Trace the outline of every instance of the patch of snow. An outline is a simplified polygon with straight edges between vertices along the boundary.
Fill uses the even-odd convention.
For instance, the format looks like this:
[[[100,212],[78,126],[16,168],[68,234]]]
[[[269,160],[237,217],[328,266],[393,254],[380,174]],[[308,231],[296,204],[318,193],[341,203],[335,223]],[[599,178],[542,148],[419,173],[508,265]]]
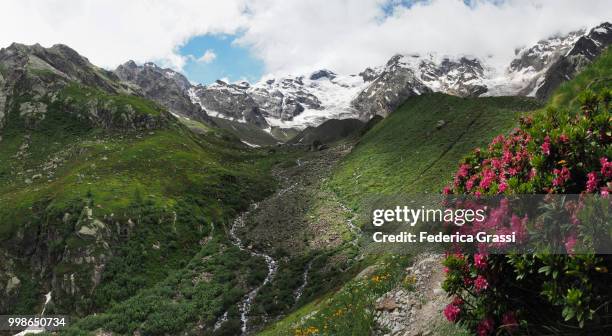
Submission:
[[[258,148],[262,146],[259,145],[250,143],[242,139],[241,138],[241,142],[248,146],[252,148]]]

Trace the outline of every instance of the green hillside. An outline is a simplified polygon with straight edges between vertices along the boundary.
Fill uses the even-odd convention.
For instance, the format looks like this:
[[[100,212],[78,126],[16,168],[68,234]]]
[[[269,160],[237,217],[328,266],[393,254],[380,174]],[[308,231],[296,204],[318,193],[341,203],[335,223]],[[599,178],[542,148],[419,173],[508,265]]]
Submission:
[[[401,107],[366,133],[353,150],[338,167],[330,182],[330,187],[349,204],[358,209],[361,201],[368,196],[395,193],[439,192],[443,186],[450,178],[459,160],[474,148],[487,144],[490,138],[497,134],[508,130],[517,124],[517,117],[520,113],[533,110],[541,106],[533,99],[518,97],[462,98],[441,94],[429,94],[408,99]]]
[[[54,281],[53,302],[46,310],[49,314],[58,313],[82,316],[104,311],[109,313],[86,319],[76,325],[89,331],[99,327],[121,333],[130,333],[137,327],[148,333],[178,332],[197,322],[210,325],[216,318],[242,298],[249,289],[262,281],[262,274],[256,270],[266,268],[263,262],[229,244],[226,234],[227,224],[254,200],[260,199],[275,189],[275,181],[269,174],[270,166],[283,160],[282,152],[272,158],[267,152],[248,149],[233,136],[222,130],[210,128],[203,135],[192,132],[154,103],[134,96],[109,94],[86,86],[72,85],[51,96],[38,97],[20,96],[13,99],[0,142],[0,256],[0,282],[5,283],[18,279],[18,284],[0,298],[0,311],[15,314],[40,311],[44,297]],[[45,103],[44,115],[23,115],[24,107]],[[105,126],[90,122],[92,111],[107,116]]]
[[[338,166],[325,187],[335,192],[339,199],[358,209],[364,205],[368,195],[378,196],[382,194],[402,193],[439,192],[444,185],[451,181],[461,159],[475,148],[488,145],[495,135],[506,133],[518,124],[518,115],[540,113],[542,104],[535,100],[519,97],[461,98],[440,94],[429,94],[408,99],[400,108],[365,134],[354,149]],[[261,334],[266,336],[287,335],[358,335],[368,333],[372,326],[374,301],[390,288],[406,286],[403,265],[405,257],[384,255],[376,259],[367,261],[374,267],[368,276],[356,277],[336,291],[324,295],[270,326]],[[610,86],[610,73],[612,58],[612,50],[607,50],[597,61],[588,67],[574,79],[561,85],[546,106],[574,111],[578,110],[580,92],[586,89],[599,90]],[[472,334],[460,325],[442,322],[430,330],[436,335],[467,335]]]

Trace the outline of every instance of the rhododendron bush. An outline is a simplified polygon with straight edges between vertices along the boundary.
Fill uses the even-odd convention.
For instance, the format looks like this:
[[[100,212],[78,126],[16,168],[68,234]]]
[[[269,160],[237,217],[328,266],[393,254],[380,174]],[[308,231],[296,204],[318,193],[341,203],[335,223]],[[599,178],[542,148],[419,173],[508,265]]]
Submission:
[[[537,215],[521,213],[501,201],[498,208],[489,211],[489,219],[481,229],[510,230],[537,239],[540,245],[536,253],[504,255],[489,253],[486,246],[481,246],[474,253],[448,252],[444,262],[446,277],[443,287],[454,298],[443,312],[448,321],[464,323],[479,335],[526,333],[535,334],[597,334],[612,330],[612,259],[609,254],[597,254],[601,247],[610,247],[612,234],[605,221],[610,218],[610,200],[608,194],[612,187],[612,121],[609,108],[610,90],[606,89],[598,94],[586,90],[578,98],[582,108],[578,111],[551,108],[520,119],[520,126],[509,134],[496,137],[486,149],[477,149],[461,163],[452,183],[443,190],[445,194],[482,196],[532,194],[575,194],[574,198],[554,197],[555,201],[543,202]],[[554,216],[566,216],[561,225],[546,225]]]

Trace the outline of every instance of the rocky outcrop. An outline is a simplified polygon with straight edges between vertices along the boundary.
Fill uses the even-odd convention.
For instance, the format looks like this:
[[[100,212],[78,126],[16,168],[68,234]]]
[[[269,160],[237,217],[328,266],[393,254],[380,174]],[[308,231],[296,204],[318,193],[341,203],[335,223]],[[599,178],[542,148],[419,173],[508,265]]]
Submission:
[[[8,47],[0,50],[0,130],[6,125],[9,113],[16,113],[16,119],[21,120],[26,128],[34,129],[47,118],[48,114],[58,110],[72,112],[72,118],[81,120],[90,126],[106,128],[148,129],[164,127],[172,118],[161,108],[154,108],[154,113],[139,110],[127,100],[120,98],[135,93],[131,88],[121,83],[118,77],[113,73],[92,65],[87,59],[65,45],[55,45],[47,49],[37,44],[30,46],[14,43]]]
[[[477,58],[464,56],[456,58],[444,57],[433,54],[424,55],[415,54],[411,55],[394,55],[383,68],[375,69],[369,68],[359,74],[363,79],[372,83],[351,102],[359,112],[362,119],[368,119],[376,115],[386,116],[397,108],[409,97],[435,91],[460,96],[478,96],[488,91],[484,82],[488,73],[486,68]]]
[[[544,75],[544,79],[541,81],[536,89],[535,96],[538,98],[545,99],[550,96],[557,87],[563,82],[572,79],[606,49],[612,42],[612,24],[606,22],[590,30],[589,33],[578,38],[571,48],[548,67]]]
[[[16,82],[27,73],[33,80],[39,80],[41,85],[48,85],[53,86],[54,82],[77,82],[81,84],[98,88],[110,93],[127,92],[127,88],[123,87],[113,73],[91,64],[88,59],[80,55],[75,51],[67,46],[60,44],[55,45],[49,48],[45,48],[38,44],[30,46],[16,43],[12,43],[9,47],[0,49],[0,63],[6,80],[10,82]]]
[[[352,105],[358,110],[360,119],[366,120],[376,115],[386,116],[392,112],[409,97],[426,93],[431,91],[417,75],[414,69],[405,66],[405,57],[401,55],[396,55],[388,61],[384,69],[376,79],[352,101]]]
[[[181,74],[170,69],[161,68],[153,63],[146,63],[140,66],[133,61],[128,61],[114,71],[115,75],[145,97],[158,103],[166,108],[171,112],[184,117],[191,118],[210,123],[210,119],[203,108],[194,102],[190,96],[191,83]]]
[[[245,82],[234,84],[230,84],[219,80],[213,84],[208,86],[200,85],[190,88],[190,95],[193,101],[201,106],[205,107],[209,114],[214,117],[218,117],[250,123],[263,128],[269,127],[261,112],[259,105],[247,91],[250,87],[249,82]]]
[[[280,80],[269,80],[258,84],[249,92],[253,98],[261,108],[263,112],[266,116],[284,121],[292,119],[303,112],[307,109],[315,110],[319,110],[323,108],[322,104],[318,97],[308,91],[304,85],[304,77],[297,77],[293,78],[284,78]],[[316,80],[329,77],[315,75]]]
[[[414,265],[406,269],[405,274],[400,286],[391,290],[376,300],[375,309],[375,320],[377,327],[372,335],[407,336],[432,335],[436,334],[434,330],[441,321],[442,311],[448,300],[444,291],[441,287],[444,276],[441,264],[442,255],[423,254],[416,257]]]
[[[355,109],[348,104],[355,95],[364,87],[364,82],[357,76],[344,76],[338,75],[328,70],[318,70],[306,76],[292,76],[277,78],[267,78],[253,85],[246,82],[230,83],[218,81],[210,85],[199,85],[192,88],[190,93],[192,100],[206,109],[211,116],[254,124],[262,128],[295,128],[302,129],[308,126],[316,126],[328,119],[345,118],[355,116]]]

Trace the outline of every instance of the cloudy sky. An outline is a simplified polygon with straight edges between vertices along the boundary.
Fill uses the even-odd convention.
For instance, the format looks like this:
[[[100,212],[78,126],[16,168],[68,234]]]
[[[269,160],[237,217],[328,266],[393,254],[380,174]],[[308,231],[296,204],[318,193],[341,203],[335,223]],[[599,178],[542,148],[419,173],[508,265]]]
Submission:
[[[56,43],[67,44],[99,66],[113,68],[131,58],[139,63],[150,61],[182,71],[194,82],[208,83],[218,78],[256,80],[265,74],[297,74],[325,67],[341,73],[356,73],[368,66],[383,64],[392,54],[436,51],[445,54],[466,54],[489,58],[496,64],[505,64],[513,57],[514,48],[531,44],[544,37],[594,25],[612,18],[612,7],[609,0],[433,0],[429,1],[397,0],[128,0],[3,0],[0,15],[0,46],[4,47],[13,42],[50,46]]]

